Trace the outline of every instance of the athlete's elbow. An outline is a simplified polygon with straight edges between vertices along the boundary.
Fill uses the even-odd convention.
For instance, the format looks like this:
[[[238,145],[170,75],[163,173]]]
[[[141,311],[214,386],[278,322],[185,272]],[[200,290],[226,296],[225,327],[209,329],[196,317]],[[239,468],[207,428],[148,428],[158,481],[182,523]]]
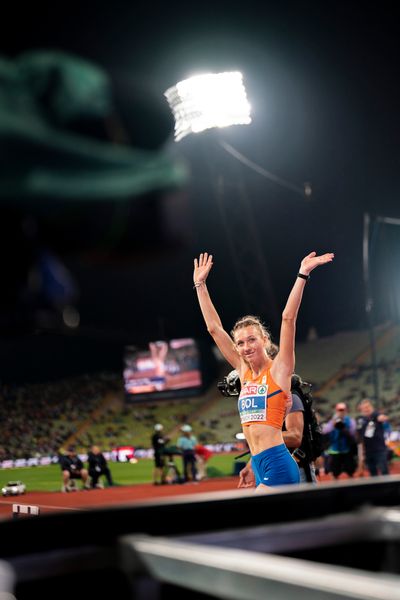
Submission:
[[[284,437],[284,439],[289,448],[298,448],[301,446],[302,440],[302,436],[297,432],[293,430],[291,430],[287,432],[287,436],[286,440]]]
[[[294,437],[295,446],[298,447],[301,445],[302,441],[302,436],[300,434],[296,434]]]
[[[208,333],[209,333],[215,341],[221,331],[221,327],[218,323],[208,324],[207,329]]]
[[[213,325],[208,325],[207,328],[208,333],[214,338],[217,332],[217,328],[215,324],[211,324]]]
[[[294,312],[289,310],[285,310],[282,314],[282,322],[284,322],[289,325],[292,324],[294,325],[296,320],[297,314]]]

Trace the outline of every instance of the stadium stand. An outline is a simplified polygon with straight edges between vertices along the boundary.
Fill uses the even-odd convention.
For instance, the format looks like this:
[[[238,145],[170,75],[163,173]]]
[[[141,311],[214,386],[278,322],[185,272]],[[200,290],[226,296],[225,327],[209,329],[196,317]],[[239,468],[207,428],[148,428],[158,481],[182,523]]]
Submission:
[[[330,381],[326,382],[316,393],[320,405],[323,398],[328,401],[328,405],[331,410],[337,402],[345,402],[348,406],[351,413],[357,414],[357,404],[365,397],[374,398],[374,381],[370,347],[343,366]],[[377,339],[376,348],[377,375],[379,387],[379,399],[378,406],[390,417],[392,428],[400,428],[400,413],[399,409],[400,393],[400,379],[399,375],[400,359],[400,329],[397,325],[389,328]]]
[[[60,448],[66,444],[93,413],[107,392],[115,388],[118,381],[114,373],[99,373],[96,377],[85,375],[56,382],[36,384],[21,386],[3,385],[1,390],[0,413],[0,460],[31,457],[37,455],[57,454]]]

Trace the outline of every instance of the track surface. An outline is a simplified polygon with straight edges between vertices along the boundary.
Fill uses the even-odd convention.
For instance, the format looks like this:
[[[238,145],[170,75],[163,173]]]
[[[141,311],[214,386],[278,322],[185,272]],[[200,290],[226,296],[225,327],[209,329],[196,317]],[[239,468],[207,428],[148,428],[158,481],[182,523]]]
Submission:
[[[117,486],[110,488],[65,493],[59,492],[29,492],[21,496],[0,498],[0,519],[12,518],[12,507],[13,503],[36,506],[40,507],[40,514],[58,511],[66,511],[85,510],[97,507],[132,505],[152,500],[180,495],[187,495],[220,491],[231,491],[237,489],[238,477],[233,475],[232,477],[214,478],[195,483],[155,486],[150,483],[146,484],[138,484],[130,486]],[[400,460],[391,465],[391,474],[400,474]],[[333,479],[328,476],[321,476],[320,484]],[[347,475],[341,475],[340,480],[347,480]]]

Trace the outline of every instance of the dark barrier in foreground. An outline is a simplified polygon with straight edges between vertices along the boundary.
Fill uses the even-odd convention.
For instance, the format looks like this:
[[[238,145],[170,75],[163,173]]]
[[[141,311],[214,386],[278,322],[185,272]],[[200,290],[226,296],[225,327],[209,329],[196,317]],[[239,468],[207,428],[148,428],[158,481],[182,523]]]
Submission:
[[[14,592],[18,600],[39,597],[44,600],[67,597],[76,600],[89,597],[149,600],[158,600],[166,597],[200,599],[226,598],[246,600],[267,597],[274,600],[318,600],[346,598],[400,600],[400,477],[387,476],[368,480],[332,483],[315,487],[307,485],[285,488],[263,496],[244,491],[206,494],[125,507],[64,514],[52,514],[0,523],[1,558],[14,570],[16,580]]]

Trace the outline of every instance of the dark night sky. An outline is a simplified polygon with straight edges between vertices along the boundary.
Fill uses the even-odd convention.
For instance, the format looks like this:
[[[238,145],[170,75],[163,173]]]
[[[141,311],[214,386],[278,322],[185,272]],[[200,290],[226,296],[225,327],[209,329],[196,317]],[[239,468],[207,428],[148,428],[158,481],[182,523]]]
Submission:
[[[399,25],[390,3],[382,3],[374,10],[358,3],[282,2],[278,9],[274,3],[203,3],[197,8],[170,3],[136,3],[130,6],[116,2],[44,7],[36,4],[25,13],[12,8],[0,26],[1,52],[11,59],[26,50],[52,48],[69,51],[102,65],[116,81],[128,81],[137,146],[167,145],[191,167],[191,181],[183,192],[142,198],[122,215],[124,226],[113,255],[105,259],[101,251],[108,233],[99,235],[89,252],[82,253],[77,236],[66,230],[64,245],[53,240],[54,248],[71,271],[80,288],[79,306],[82,330],[107,360],[116,364],[119,346],[126,339],[139,344],[150,338],[193,335],[207,337],[191,286],[193,255],[205,248],[216,256],[209,286],[227,329],[245,310],[214,191],[218,176],[223,176],[226,184],[223,201],[237,245],[253,242],[238,227],[238,217],[229,217],[229,203],[237,202],[242,188],[256,220],[258,236],[269,273],[272,296],[266,301],[260,290],[254,307],[277,334],[278,325],[269,302],[281,310],[302,257],[314,248],[318,252],[335,251],[335,263],[312,275],[299,318],[299,337],[303,339],[311,325],[322,335],[365,326],[362,272],[362,232],[364,212],[400,218],[399,187]],[[167,136],[172,120],[162,94],[167,87],[195,72],[242,70],[252,108],[253,124],[189,138],[175,146]],[[400,228],[374,228],[373,278],[377,320],[393,317],[400,287],[394,278],[400,259]],[[252,161],[295,185],[312,182],[313,196],[308,200],[288,191],[237,162],[218,145],[218,140],[225,140]],[[109,218],[105,207],[84,216],[85,224],[96,230],[96,221]],[[57,372],[57,364],[47,363],[47,375]],[[20,340],[6,341],[18,351]],[[108,357],[104,344],[112,347]],[[149,227],[150,237],[142,234]]]

